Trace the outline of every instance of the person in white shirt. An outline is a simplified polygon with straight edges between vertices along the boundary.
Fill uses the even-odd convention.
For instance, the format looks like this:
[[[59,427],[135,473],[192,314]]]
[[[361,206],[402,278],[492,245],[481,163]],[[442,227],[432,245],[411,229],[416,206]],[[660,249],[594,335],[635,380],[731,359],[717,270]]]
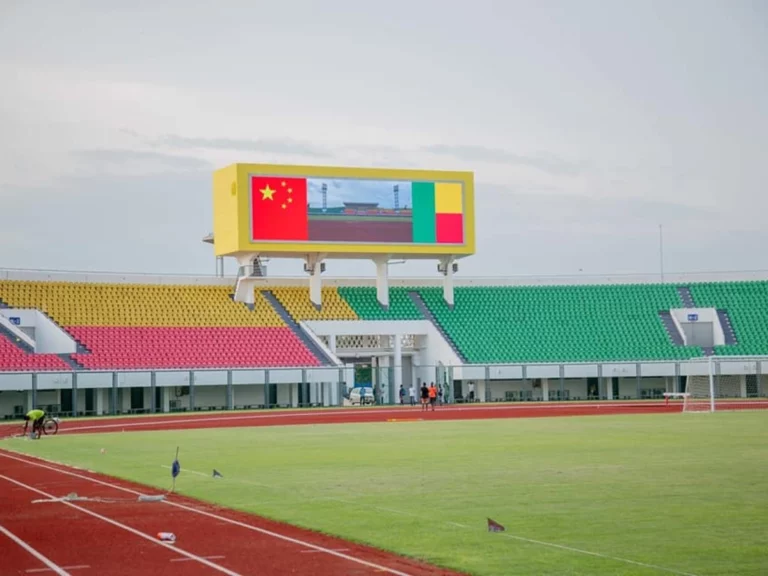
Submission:
[[[416,389],[415,385],[412,385],[409,390],[410,405],[412,405],[412,406],[416,404]]]

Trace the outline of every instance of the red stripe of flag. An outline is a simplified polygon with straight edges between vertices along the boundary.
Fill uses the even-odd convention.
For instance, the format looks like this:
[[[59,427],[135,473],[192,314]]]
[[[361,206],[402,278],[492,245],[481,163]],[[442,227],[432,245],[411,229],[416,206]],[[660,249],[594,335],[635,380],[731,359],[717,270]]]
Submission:
[[[463,244],[464,240],[463,231],[463,214],[436,214],[436,242],[439,244]]]
[[[308,241],[307,180],[302,178],[289,178],[254,176],[251,180],[251,238],[255,241],[265,240],[300,241]]]

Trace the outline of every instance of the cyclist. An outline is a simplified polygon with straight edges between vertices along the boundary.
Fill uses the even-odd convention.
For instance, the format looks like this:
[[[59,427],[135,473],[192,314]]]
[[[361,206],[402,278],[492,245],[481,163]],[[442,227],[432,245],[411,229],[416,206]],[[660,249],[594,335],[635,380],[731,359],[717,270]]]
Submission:
[[[33,434],[37,431],[38,438],[42,435],[44,419],[46,415],[44,410],[39,409],[32,409],[24,417],[25,420],[24,433],[26,435],[29,422],[32,421],[32,430]]]

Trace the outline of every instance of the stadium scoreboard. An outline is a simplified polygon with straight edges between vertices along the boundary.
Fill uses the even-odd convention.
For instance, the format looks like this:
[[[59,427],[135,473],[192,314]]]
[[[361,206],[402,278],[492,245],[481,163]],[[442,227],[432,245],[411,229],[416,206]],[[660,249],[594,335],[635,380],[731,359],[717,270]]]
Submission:
[[[450,255],[457,257],[472,255],[475,251],[474,174],[468,172],[255,164],[234,164],[216,171],[213,178],[214,242],[216,256],[235,256],[248,253],[256,253],[273,256],[299,256],[311,253],[323,254],[327,257],[349,257],[382,254],[406,258],[432,258]]]

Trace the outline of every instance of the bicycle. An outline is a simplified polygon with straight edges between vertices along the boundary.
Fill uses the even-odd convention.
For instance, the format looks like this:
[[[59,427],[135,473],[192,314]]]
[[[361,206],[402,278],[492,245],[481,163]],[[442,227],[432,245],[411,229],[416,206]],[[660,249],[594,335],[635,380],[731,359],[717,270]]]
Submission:
[[[46,416],[41,427],[37,431],[37,436],[38,440],[42,435],[56,435],[58,431],[59,423],[59,417]],[[21,424],[22,430],[16,437],[24,437],[25,435],[23,428],[25,426]]]

